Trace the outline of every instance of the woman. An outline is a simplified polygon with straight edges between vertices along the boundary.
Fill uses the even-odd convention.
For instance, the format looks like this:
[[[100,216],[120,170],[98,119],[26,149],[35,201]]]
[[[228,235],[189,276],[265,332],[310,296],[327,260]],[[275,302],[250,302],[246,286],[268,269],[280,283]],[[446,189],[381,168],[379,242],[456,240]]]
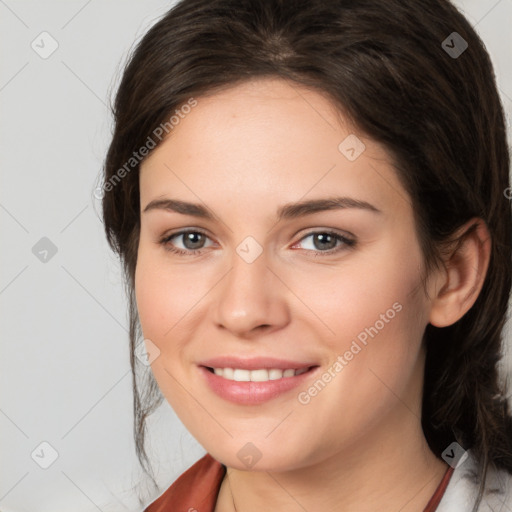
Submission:
[[[194,0],[177,3],[142,39],[126,67],[115,101],[115,129],[105,164],[103,212],[107,238],[123,261],[130,298],[130,340],[135,402],[135,430],[139,458],[145,469],[144,421],[165,398],[208,453],[145,510],[248,511],[252,510],[431,511],[498,509],[511,500],[512,422],[497,368],[511,283],[511,211],[507,197],[509,160],[504,120],[490,60],[479,38],[463,16],[447,1]],[[139,378],[141,361],[152,366],[141,397]]]

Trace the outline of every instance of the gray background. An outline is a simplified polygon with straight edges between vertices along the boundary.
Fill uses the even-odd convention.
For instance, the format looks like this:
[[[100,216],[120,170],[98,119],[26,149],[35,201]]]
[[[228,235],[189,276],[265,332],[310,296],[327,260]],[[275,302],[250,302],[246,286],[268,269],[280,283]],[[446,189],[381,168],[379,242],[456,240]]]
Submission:
[[[3,338],[0,362],[0,433],[2,457],[0,472],[0,508],[1,512],[120,511],[140,510],[133,496],[142,480],[132,441],[132,403],[125,301],[119,264],[107,246],[99,213],[100,202],[93,196],[110,135],[109,95],[116,87],[123,64],[132,45],[174,3],[155,0],[124,2],[118,0],[42,1],[0,0],[0,56],[1,157],[0,220],[3,232],[0,258],[0,301]],[[482,37],[492,57],[509,122],[512,117],[512,0],[461,0],[457,3]],[[165,403],[150,421],[150,446],[158,481],[164,488],[204,453]],[[50,50],[54,40],[59,48],[45,59],[39,55]],[[512,361],[508,351],[506,373],[511,373]],[[52,463],[52,449],[59,455],[46,470],[40,466]],[[58,251],[53,255],[49,244],[45,236]],[[51,36],[39,36],[45,30]]]

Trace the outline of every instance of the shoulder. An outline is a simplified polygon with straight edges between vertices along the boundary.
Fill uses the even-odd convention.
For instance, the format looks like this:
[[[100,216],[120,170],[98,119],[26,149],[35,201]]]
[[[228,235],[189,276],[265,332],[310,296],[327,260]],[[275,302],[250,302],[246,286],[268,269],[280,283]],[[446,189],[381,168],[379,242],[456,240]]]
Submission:
[[[170,487],[144,510],[144,512],[171,512],[174,510],[193,512],[199,510],[202,512],[213,512],[222,481],[226,471],[225,467],[208,454],[207,454],[182,474]]]
[[[459,466],[455,468],[449,483],[439,505],[435,512],[472,512],[474,504],[477,498],[480,481],[477,474],[477,462],[470,449],[468,450],[468,458]],[[490,512],[500,510],[508,503],[512,503],[512,475],[503,470],[498,470],[490,466],[488,470],[485,489],[482,500],[477,512]]]

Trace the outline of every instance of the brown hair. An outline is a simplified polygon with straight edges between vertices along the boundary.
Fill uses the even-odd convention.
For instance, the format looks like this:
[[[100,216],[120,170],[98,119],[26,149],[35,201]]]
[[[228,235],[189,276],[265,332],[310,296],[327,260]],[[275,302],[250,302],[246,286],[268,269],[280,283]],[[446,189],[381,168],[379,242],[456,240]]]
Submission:
[[[511,208],[503,192],[509,185],[509,159],[504,118],[490,59],[480,39],[468,22],[448,0],[292,0],[183,0],[172,8],[139,42],[124,71],[113,109],[115,128],[104,167],[105,194],[103,198],[103,215],[107,239],[123,262],[130,305],[130,346],[134,393],[136,450],[146,472],[145,420],[163,400],[151,372],[145,372],[146,384],[140,387],[134,350],[141,334],[134,297],[134,281],[140,225],[138,162],[113,184],[113,178],[133,155],[175,110],[190,100],[252,78],[275,76],[322,91],[367,136],[383,144],[394,158],[399,177],[410,196],[427,271],[441,264],[441,244],[469,219],[477,216],[485,221],[492,239],[491,259],[483,288],[475,304],[458,322],[444,329],[428,325],[423,338],[427,348],[422,423],[428,444],[437,456],[454,440],[477,456],[481,487],[475,508],[481,500],[489,464],[512,472],[512,424],[503,384],[499,382],[498,364],[502,354],[502,335],[511,285]],[[448,51],[458,48],[460,56]]]

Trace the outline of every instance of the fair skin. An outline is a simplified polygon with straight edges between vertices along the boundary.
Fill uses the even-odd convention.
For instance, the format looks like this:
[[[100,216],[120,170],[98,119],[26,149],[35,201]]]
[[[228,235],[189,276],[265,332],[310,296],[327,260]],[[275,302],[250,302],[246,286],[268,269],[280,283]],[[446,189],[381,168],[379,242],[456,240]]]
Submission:
[[[446,269],[430,275],[426,295],[420,280],[424,266],[410,201],[384,148],[341,119],[327,98],[317,92],[282,80],[265,78],[241,84],[199,99],[198,104],[140,166],[141,226],[135,284],[137,304],[144,336],[161,351],[151,366],[160,389],[189,431],[213,457],[228,467],[217,501],[216,512],[267,510],[286,512],[329,510],[344,512],[421,512],[449,467],[428,448],[420,423],[424,357],[422,336],[428,322],[440,327],[452,324],[472,306],[481,287],[489,259],[489,237],[482,222]],[[204,382],[198,362],[224,355],[273,357],[314,362],[318,366],[299,387],[258,405],[237,404],[220,397]],[[308,404],[299,402],[298,393],[306,391],[351,347],[351,343],[396,303],[402,306],[377,332]],[[277,219],[276,213],[284,204],[340,196],[366,202],[374,207],[322,210],[298,217]],[[214,216],[209,219],[160,208],[145,209],[150,202],[169,198],[202,205]],[[349,134],[355,134],[367,148],[352,162],[337,147]],[[263,252],[249,264],[235,249],[249,236],[256,240]],[[250,471],[237,453],[249,442],[262,454]],[[355,240],[354,246],[332,237],[327,247],[312,235],[328,231]],[[195,237],[196,255],[184,236],[168,237],[184,230],[206,233]],[[175,254],[164,247],[174,247],[189,254]]]

